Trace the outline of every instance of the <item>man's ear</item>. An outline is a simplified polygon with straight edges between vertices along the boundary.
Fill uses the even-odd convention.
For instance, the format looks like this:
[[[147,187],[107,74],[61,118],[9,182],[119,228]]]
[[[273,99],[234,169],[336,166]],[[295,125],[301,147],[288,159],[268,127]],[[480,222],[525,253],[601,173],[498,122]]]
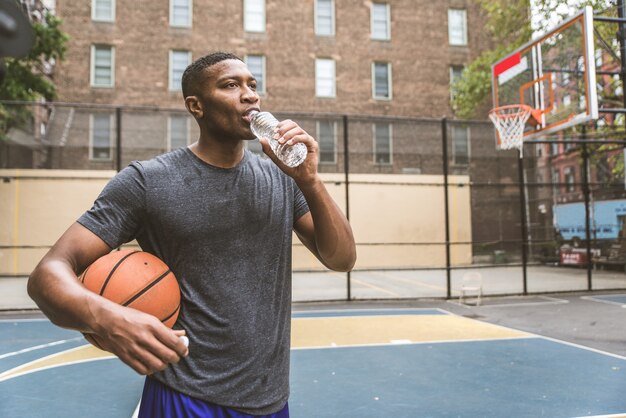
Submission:
[[[202,104],[199,99],[195,96],[187,96],[185,99],[185,105],[189,113],[190,113],[197,119],[201,119],[203,116],[203,109]]]

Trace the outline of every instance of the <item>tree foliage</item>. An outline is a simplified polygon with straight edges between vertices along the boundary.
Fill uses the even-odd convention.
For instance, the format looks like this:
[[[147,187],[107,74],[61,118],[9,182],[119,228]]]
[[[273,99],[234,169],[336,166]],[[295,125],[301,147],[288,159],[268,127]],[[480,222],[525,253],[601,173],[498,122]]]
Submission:
[[[61,20],[48,11],[44,11],[42,22],[33,22],[33,27],[35,34],[34,43],[28,56],[19,59],[9,58],[5,59],[6,76],[0,86],[0,100],[15,101],[33,101],[41,99],[52,100],[56,97],[56,90],[50,75],[51,66],[55,62],[62,60],[66,51],[68,37],[60,28]],[[24,122],[29,117],[29,113],[22,106],[8,106],[0,103],[0,139],[12,127]]]

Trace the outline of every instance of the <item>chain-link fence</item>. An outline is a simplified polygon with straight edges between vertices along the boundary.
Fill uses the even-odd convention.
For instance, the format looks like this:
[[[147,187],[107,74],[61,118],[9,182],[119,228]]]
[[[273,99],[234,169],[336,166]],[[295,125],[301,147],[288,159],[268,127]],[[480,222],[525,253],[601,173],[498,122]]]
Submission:
[[[319,141],[319,170],[335,199],[348,214],[357,240],[359,260],[354,271],[348,274],[328,272],[305,257],[302,246],[294,242],[294,267],[294,300],[456,297],[467,271],[481,272],[483,293],[495,295],[626,288],[626,246],[624,224],[626,209],[623,143],[618,135],[602,137],[596,130],[591,143],[579,134],[526,144],[522,161],[516,151],[496,151],[493,126],[489,122],[354,115],[287,113],[275,112],[278,119],[292,118]],[[199,134],[196,123],[184,110],[58,103],[32,104],[3,102],[5,108],[22,122],[8,126],[0,145],[0,168],[6,185],[18,169],[75,170],[120,170],[131,161],[149,158],[195,141]],[[0,250],[8,254],[30,246],[5,235]],[[261,153],[259,144],[252,140],[245,145],[253,152]],[[54,175],[46,187],[54,187]]]

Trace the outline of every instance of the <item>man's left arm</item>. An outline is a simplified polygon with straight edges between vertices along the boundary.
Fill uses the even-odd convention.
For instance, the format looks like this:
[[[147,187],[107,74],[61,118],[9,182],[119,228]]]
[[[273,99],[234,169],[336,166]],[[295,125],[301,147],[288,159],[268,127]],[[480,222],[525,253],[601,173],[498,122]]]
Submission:
[[[337,271],[350,271],[354,266],[356,259],[356,249],[352,230],[345,216],[329,194],[321,179],[317,176],[314,180],[306,184],[298,184],[308,204],[310,211],[301,217],[295,222],[294,229],[297,235],[304,245],[328,268]]]
[[[337,271],[351,271],[356,261],[356,247],[351,227],[346,217],[331,197],[317,172],[317,168],[319,149],[317,142],[297,124],[289,119],[279,122],[275,138],[282,144],[293,145],[297,143],[304,143],[307,147],[308,154],[306,160],[296,168],[289,167],[280,162],[272,152],[267,140],[261,138],[261,143],[264,151],[285,173],[293,178],[302,192],[311,211],[296,220],[294,227],[295,232],[304,245],[328,268]]]

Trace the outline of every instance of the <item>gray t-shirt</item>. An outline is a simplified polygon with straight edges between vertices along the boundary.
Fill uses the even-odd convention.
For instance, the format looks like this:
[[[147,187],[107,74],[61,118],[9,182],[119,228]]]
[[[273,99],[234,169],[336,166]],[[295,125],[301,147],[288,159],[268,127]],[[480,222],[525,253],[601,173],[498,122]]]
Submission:
[[[269,414],[280,410],[288,400],[291,293],[291,248],[293,223],[310,209],[296,183],[269,160],[260,158],[246,150],[242,161],[235,168],[225,169],[207,164],[185,147],[147,161],[131,163],[108,183],[90,210],[81,216],[78,222],[99,236],[113,249],[136,238],[143,250],[158,256],[169,266],[179,281],[182,300],[180,314],[174,329],[186,329],[190,342],[188,357],[152,376],[170,387],[190,396],[255,415]]]

